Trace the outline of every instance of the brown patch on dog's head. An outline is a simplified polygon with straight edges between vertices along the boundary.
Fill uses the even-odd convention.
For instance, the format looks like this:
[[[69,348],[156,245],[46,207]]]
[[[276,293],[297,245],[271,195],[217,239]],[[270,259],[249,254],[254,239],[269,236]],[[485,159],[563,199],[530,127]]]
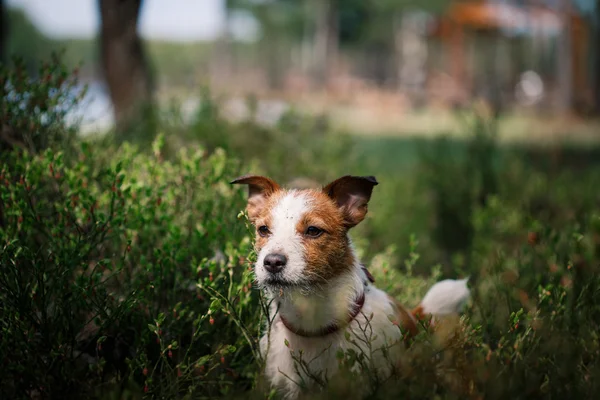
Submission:
[[[285,190],[269,178],[258,176],[244,176],[233,181],[232,183],[249,185],[249,193],[247,209],[251,222],[257,227],[256,250],[259,255],[256,266],[257,279],[261,282],[284,285],[314,282],[324,282],[352,268],[356,262],[347,233],[349,229],[362,221],[367,213],[367,205],[374,186],[378,184],[374,177],[360,177],[346,176],[338,179],[320,189]],[[274,272],[272,268],[267,271],[263,264],[268,255],[282,257],[287,261],[285,267]]]
[[[320,280],[328,280],[351,268],[354,264],[354,259],[350,247],[344,215],[338,206],[324,192],[315,190],[307,190],[303,192],[311,198],[311,207],[296,224],[296,232],[303,237],[303,242],[306,265],[306,273]],[[311,236],[309,231],[315,228],[322,232],[316,237]]]
[[[352,267],[355,262],[347,234],[348,229],[360,223],[366,215],[368,202],[371,196],[373,187],[378,184],[375,177],[344,176],[326,185],[321,191],[309,190],[303,191],[312,198],[311,208],[297,224],[297,232],[305,235],[304,242],[307,273],[326,280],[336,276]],[[319,237],[311,237],[305,234],[312,226],[324,231]]]
[[[248,185],[248,196],[247,211],[251,222],[254,222],[264,210],[268,199],[271,195],[280,190],[280,186],[276,182],[269,178],[255,175],[245,175],[233,180],[230,184],[244,184]]]

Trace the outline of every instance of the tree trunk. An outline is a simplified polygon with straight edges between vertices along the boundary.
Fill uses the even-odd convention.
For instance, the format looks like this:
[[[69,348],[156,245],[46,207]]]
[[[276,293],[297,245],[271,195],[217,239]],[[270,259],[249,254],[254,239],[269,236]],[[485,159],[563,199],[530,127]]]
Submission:
[[[395,69],[396,89],[400,92],[402,92],[404,83],[403,78],[403,68],[406,61],[403,53],[405,49],[403,42],[404,35],[402,22],[404,15],[401,11],[396,11],[393,16],[393,21],[392,28],[393,26],[394,50],[394,59]]]
[[[567,113],[571,110],[573,93],[572,84],[573,77],[572,58],[571,25],[571,12],[569,0],[561,0],[560,5],[560,16],[562,23],[562,31],[558,38],[557,49],[556,53],[557,59],[558,93],[559,97],[558,101],[559,111],[563,113]]]
[[[600,0],[596,2],[596,8],[595,10],[596,14],[594,31],[595,39],[591,41],[592,46],[594,46],[593,50],[593,55],[595,63],[594,67],[595,73],[593,77],[594,81],[594,110],[597,115],[600,115]]]
[[[263,32],[261,40],[261,58],[258,65],[266,64],[265,69],[268,88],[272,90],[279,90],[283,88],[284,84],[284,64],[282,58],[285,50],[283,44],[281,34],[270,10],[271,5],[261,4],[256,8],[256,15],[261,25]]]
[[[100,37],[101,55],[101,65],[113,105],[116,127],[118,132],[131,134],[130,130],[135,126],[140,127],[139,122],[148,122],[141,119],[145,117],[152,117],[144,112],[152,109],[153,82],[144,51],[143,45],[137,31],[137,27],[142,0],[99,0],[101,20],[101,33]]]
[[[338,20],[336,0],[317,0],[314,4],[314,8],[316,12],[316,19],[314,51],[315,51],[314,60],[314,77],[317,84],[321,85],[325,85],[337,59],[338,45]]]
[[[313,64],[314,50],[313,51],[314,41],[312,40],[313,34],[313,29],[312,22],[311,18],[305,17],[303,23],[303,29],[301,45],[301,69],[302,73],[306,76],[310,76],[311,68]],[[306,16],[312,15],[311,14],[313,4],[309,1],[304,1],[303,8],[304,6],[304,12]]]
[[[6,54],[7,51],[8,21],[5,4],[4,0],[0,0],[0,63],[4,63],[8,58],[8,54]]]
[[[214,56],[211,57],[210,70],[210,82],[213,84],[220,84],[230,82],[235,75],[234,70],[233,44],[231,35],[229,29],[229,25],[232,19],[231,10],[233,5],[231,0],[225,0],[225,23],[217,39],[214,44]]]
[[[277,37],[276,33],[271,34],[267,34],[264,40],[265,59],[267,63],[266,69],[267,73],[267,81],[270,89],[278,91],[283,89],[284,85],[285,65],[284,67],[283,58],[286,50],[283,47],[281,43],[281,38]],[[272,29],[267,32],[276,32]]]

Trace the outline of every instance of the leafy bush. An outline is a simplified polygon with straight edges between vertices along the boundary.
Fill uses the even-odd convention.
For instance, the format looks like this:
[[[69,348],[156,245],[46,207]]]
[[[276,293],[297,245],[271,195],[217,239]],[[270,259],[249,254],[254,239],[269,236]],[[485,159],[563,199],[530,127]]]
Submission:
[[[404,355],[401,366],[388,382],[376,382],[364,371],[330,382],[332,386],[318,397],[344,396],[348,398],[363,398],[358,394],[366,386],[375,390],[371,398],[393,398],[404,396],[415,398],[489,398],[496,399],[520,397],[535,398],[593,398],[599,393],[600,361],[599,323],[600,301],[600,279],[597,274],[598,256],[600,252],[600,213],[591,211],[582,223],[568,223],[559,230],[553,229],[538,219],[529,217],[526,210],[509,206],[495,195],[474,211],[472,261],[476,266],[470,279],[474,294],[472,303],[463,318],[441,321],[434,330],[424,331],[418,336]],[[413,278],[411,272],[418,257],[415,251],[404,272],[394,271],[390,274],[376,259],[372,265],[379,282],[386,278],[380,285],[393,293],[400,288],[400,298],[407,304],[413,304],[431,283]]]
[[[86,89],[79,86],[76,71],[67,69],[61,62],[58,54],[53,54],[52,59],[48,62],[41,65],[36,75],[29,74],[23,60],[17,57],[13,62],[14,66],[10,67],[0,64],[0,113],[2,117],[0,135],[0,153],[15,147],[25,148],[31,152],[39,152],[52,146],[66,148],[72,145],[76,132],[75,126],[69,125],[66,117],[72,109],[82,98]]]
[[[192,128],[162,122],[168,135],[155,137],[147,152],[134,145],[76,139],[64,118],[64,99],[54,97],[65,82],[56,77],[54,89],[35,79],[23,78],[17,91],[15,71],[3,70],[3,108],[10,127],[41,126],[29,139],[3,147],[0,172],[0,389],[7,398],[119,398],[274,397],[261,380],[262,361],[255,346],[265,319],[265,305],[259,291],[252,289],[252,240],[243,212],[245,196],[226,182],[247,171],[264,172],[279,179],[305,174],[323,181],[348,172],[376,174],[381,182],[368,218],[353,235],[362,259],[367,262],[378,284],[409,307],[415,307],[427,289],[444,275],[469,275],[474,297],[463,318],[441,321],[433,331],[425,326],[409,347],[393,377],[383,383],[371,375],[365,355],[352,352],[340,356],[344,379],[332,378],[327,389],[306,396],[360,398],[367,387],[373,398],[591,398],[600,392],[600,279],[597,271],[600,255],[599,169],[549,171],[531,167],[520,153],[499,148],[482,120],[475,120],[474,138],[448,159],[441,144],[433,158],[404,174],[384,163],[374,172],[357,155],[354,141],[334,134],[314,120],[288,113],[276,129],[262,127],[252,120],[234,125],[220,116],[218,103],[204,103]],[[23,112],[38,90],[45,105]],[[359,374],[351,372],[348,367],[356,360],[367,367]],[[460,247],[446,241],[452,235],[462,235]],[[242,158],[242,162],[220,149],[220,145]],[[60,67],[51,65],[50,70],[62,75]],[[29,136],[27,128],[14,131]]]
[[[111,376],[134,381],[156,396],[172,396],[193,388],[210,393],[229,389],[225,378],[212,385],[207,377],[228,373],[237,377],[252,364],[248,346],[241,346],[237,334],[227,337],[228,322],[220,310],[238,313],[250,309],[251,316],[257,312],[256,301],[249,293],[250,278],[245,260],[250,252],[250,242],[242,224],[236,223],[236,211],[242,208],[242,196],[230,188],[226,180],[239,173],[237,163],[218,151],[209,156],[201,152],[181,152],[173,162],[161,161],[159,144],[151,156],[140,154],[131,146],[105,150],[111,153],[110,164],[97,163],[90,143],[84,146],[74,166],[66,166],[62,153],[48,150],[38,156],[23,152],[12,152],[8,162],[13,168],[2,167],[0,197],[5,207],[0,233],[1,250],[0,297],[2,312],[2,355],[20,362],[4,364],[1,385],[11,397],[30,395],[35,392],[51,397],[60,397],[75,393],[91,393],[100,382],[111,382]],[[211,288],[227,287],[231,296],[238,295],[234,309],[219,301],[211,302],[211,292],[200,291],[197,282],[205,282]],[[176,386],[165,379],[179,375]],[[244,320],[255,330],[254,320]],[[218,336],[219,343],[204,338]]]

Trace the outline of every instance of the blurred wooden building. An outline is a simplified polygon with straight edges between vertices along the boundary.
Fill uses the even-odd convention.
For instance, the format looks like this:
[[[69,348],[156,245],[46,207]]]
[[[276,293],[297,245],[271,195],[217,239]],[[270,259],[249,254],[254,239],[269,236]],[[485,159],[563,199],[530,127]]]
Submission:
[[[545,101],[562,108],[586,108],[592,101],[592,77],[589,59],[592,33],[590,23],[581,16],[569,0],[548,1],[540,0],[521,1],[517,0],[464,0],[453,2],[442,16],[436,19],[430,32],[430,38],[437,39],[443,60],[437,64],[450,66],[446,72],[471,96],[486,93],[492,102],[503,102],[503,94],[512,90],[520,74],[527,70],[533,70],[542,76],[545,86]]]

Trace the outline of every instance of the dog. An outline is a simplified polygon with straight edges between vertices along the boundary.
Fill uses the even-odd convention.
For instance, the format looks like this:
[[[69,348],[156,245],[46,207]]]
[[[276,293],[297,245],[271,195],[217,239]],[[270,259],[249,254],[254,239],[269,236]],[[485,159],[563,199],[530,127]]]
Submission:
[[[267,380],[287,398],[296,398],[304,387],[321,386],[339,370],[339,354],[350,349],[367,355],[381,377],[389,376],[392,370],[390,360],[399,360],[407,340],[418,333],[419,318],[433,317],[459,311],[469,294],[466,281],[443,281],[432,287],[421,303],[411,311],[374,285],[374,278],[358,259],[347,232],[365,218],[373,189],[378,183],[374,176],[344,176],[326,185],[321,189],[285,189],[269,177],[245,174],[230,183],[248,185],[247,216],[256,229],[255,243],[257,259],[254,269],[257,285],[266,292],[270,302],[270,319],[265,333],[260,340],[260,352],[265,361],[265,373]],[[352,368],[361,369],[358,363]]]

